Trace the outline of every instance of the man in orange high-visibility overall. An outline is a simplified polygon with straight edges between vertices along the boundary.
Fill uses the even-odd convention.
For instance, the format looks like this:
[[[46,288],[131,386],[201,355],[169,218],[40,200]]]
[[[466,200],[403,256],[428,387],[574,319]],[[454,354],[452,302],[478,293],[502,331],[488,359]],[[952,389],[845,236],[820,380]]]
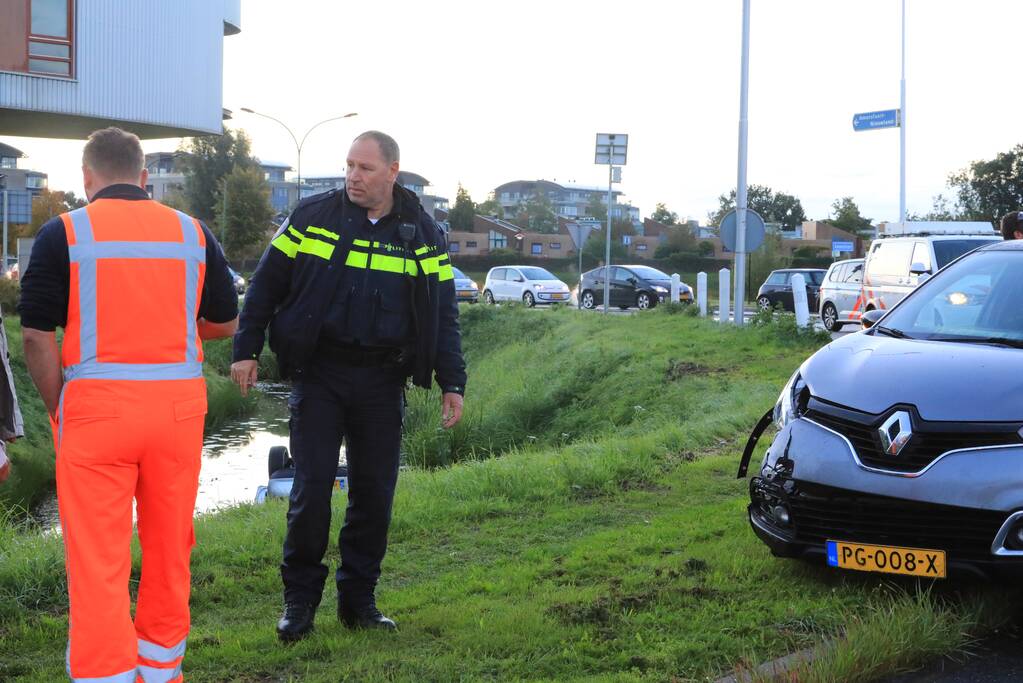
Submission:
[[[27,365],[54,423],[58,500],[65,547],[70,608],[67,670],[71,680],[92,683],[171,683],[183,680],[181,666],[189,630],[190,553],[194,542],[192,518],[197,489],[206,400],[201,339],[230,336],[236,327],[237,299],[223,255],[212,234],[197,220],[150,200],[144,189],[148,176],[138,138],[114,127],[92,133],[83,153],[84,184],[90,204],[54,219],[40,230],[22,286],[21,312]],[[142,565],[134,623],[129,592],[133,497],[136,502]],[[63,347],[58,351],[54,329],[64,327]]]

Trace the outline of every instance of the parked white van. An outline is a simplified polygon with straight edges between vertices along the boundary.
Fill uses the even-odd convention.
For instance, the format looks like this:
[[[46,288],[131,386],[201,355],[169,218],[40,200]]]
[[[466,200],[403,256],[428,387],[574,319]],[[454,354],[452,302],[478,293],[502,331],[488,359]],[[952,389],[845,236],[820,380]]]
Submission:
[[[987,222],[908,222],[904,224],[887,224],[871,245],[865,259],[863,282],[863,312],[876,309],[889,309],[895,305],[925,279],[964,254],[993,241],[1002,240],[1001,235]]]

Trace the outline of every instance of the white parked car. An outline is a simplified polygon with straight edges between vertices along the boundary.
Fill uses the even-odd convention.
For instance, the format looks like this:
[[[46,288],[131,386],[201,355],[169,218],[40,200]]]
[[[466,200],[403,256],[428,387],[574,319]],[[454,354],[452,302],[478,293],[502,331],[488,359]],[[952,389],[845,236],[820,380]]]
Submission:
[[[532,266],[506,266],[493,268],[488,272],[483,289],[484,303],[493,304],[499,301],[519,301],[528,307],[540,304],[549,304],[557,302],[569,303],[571,296],[569,287],[544,268]]]

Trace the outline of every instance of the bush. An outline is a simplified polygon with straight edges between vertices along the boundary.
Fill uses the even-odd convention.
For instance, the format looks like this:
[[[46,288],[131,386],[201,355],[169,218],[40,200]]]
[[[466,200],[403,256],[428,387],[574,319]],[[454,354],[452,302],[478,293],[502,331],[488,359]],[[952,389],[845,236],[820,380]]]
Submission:
[[[18,281],[4,278],[0,278],[0,310],[4,316],[10,316],[15,314],[17,305],[20,298],[20,285]]]

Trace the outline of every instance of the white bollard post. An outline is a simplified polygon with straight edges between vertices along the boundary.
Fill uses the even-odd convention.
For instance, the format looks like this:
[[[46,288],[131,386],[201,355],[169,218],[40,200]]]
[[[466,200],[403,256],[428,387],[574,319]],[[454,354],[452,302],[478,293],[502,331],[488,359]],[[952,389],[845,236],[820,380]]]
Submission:
[[[707,316],[707,301],[708,297],[707,288],[707,275],[704,271],[697,274],[697,292],[696,294],[701,318]]]
[[[726,268],[719,269],[719,286],[720,304],[718,321],[722,323],[727,323],[730,319],[729,311],[730,301],[730,270]]]
[[[802,274],[797,273],[791,276],[791,282],[796,320],[797,326],[804,327],[809,323],[809,314],[805,280]]]
[[[674,273],[671,277],[670,301],[673,303],[678,303],[680,298],[680,293],[681,279],[679,273]]]

